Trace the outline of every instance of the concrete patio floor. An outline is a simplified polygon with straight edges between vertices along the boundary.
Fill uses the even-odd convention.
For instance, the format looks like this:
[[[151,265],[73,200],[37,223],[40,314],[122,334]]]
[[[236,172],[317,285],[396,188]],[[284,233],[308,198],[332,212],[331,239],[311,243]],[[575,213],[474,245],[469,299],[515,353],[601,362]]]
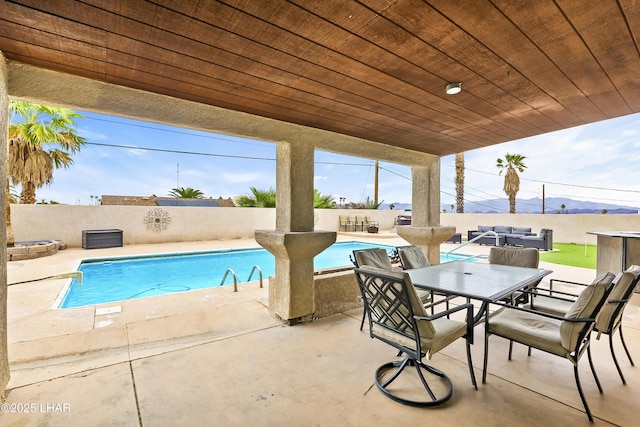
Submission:
[[[446,405],[428,410],[400,405],[383,396],[372,383],[376,367],[397,357],[395,350],[360,331],[361,308],[292,327],[284,325],[267,311],[268,285],[260,289],[257,282],[241,284],[236,294],[230,286],[108,304],[101,307],[121,306],[121,312],[96,316],[95,307],[55,310],[50,309],[66,280],[56,279],[10,286],[8,296],[9,355],[12,375],[0,425],[15,426],[47,425],[54,426],[162,426],[195,425],[300,426],[423,425],[526,426],[530,425],[563,426],[589,425],[575,386],[572,366],[568,361],[536,351],[529,358],[523,346],[515,346],[513,361],[507,361],[508,341],[495,337],[490,338],[488,382],[473,391],[467,370],[464,342],[460,340],[434,356],[430,363],[450,375],[454,386],[454,396]],[[608,349],[608,337],[592,341],[594,360],[605,394],[598,393],[585,357],[580,366],[582,384],[597,425],[640,426],[640,368],[630,366],[616,335],[615,346],[628,385],[621,383]],[[152,245],[138,245],[96,250],[68,249],[48,258],[8,263],[8,283],[13,283],[73,271],[82,257],[257,246],[253,239]],[[640,364],[640,297],[636,294],[625,312],[624,333],[632,354]],[[592,281],[595,271],[542,263],[541,267],[555,271],[543,283],[553,277],[581,281]],[[475,328],[474,362],[477,378],[481,378],[483,347],[483,327]],[[407,244],[396,236],[363,236],[357,240],[376,240],[393,245]],[[489,248],[470,245],[461,252],[487,252]],[[354,239],[343,235],[338,240]]]

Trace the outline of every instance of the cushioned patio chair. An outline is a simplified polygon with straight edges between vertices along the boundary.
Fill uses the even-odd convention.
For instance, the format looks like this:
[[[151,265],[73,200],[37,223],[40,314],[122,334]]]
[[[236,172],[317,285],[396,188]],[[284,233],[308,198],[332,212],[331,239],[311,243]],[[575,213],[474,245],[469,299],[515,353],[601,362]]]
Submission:
[[[488,262],[491,264],[505,265],[532,268],[538,268],[539,264],[539,251],[534,248],[500,247],[492,247],[489,253]],[[516,304],[528,302],[529,294],[525,292],[515,292],[508,300]],[[540,281],[528,284],[527,289],[536,288]]]
[[[426,267],[431,265],[426,257],[422,248],[414,245],[410,245],[396,248],[401,265],[404,270]],[[435,301],[433,291],[428,291],[418,290],[419,294],[422,298],[422,292],[429,292],[431,301]],[[454,297],[445,297],[444,301],[446,304],[446,309],[449,310],[449,301]],[[426,303],[426,297],[422,300]],[[434,313],[434,309],[432,306],[432,314]]]
[[[477,389],[470,348],[473,341],[473,305],[467,304],[430,316],[426,312],[407,273],[382,270],[368,267],[354,269],[368,315],[370,336],[392,346],[405,356],[403,360],[385,363],[376,370],[375,379],[376,386],[386,396],[397,402],[407,405],[425,407],[439,405],[449,400],[452,395],[452,383],[445,373],[422,362],[425,355],[429,360],[435,354],[459,338],[465,338],[468,364],[472,385]],[[405,380],[410,374],[404,370],[409,366],[415,367],[417,375],[424,390],[424,399],[406,395],[410,392],[404,386],[394,390],[392,383],[405,371]],[[445,315],[466,310],[466,321],[446,319]]]
[[[366,216],[359,215],[355,215],[355,228],[356,232],[359,226],[361,230],[362,231],[366,231],[364,230],[368,227],[369,223]]]
[[[602,309],[594,327],[594,332],[598,332],[597,339],[603,334],[608,335],[610,351],[614,362],[622,382],[627,384],[616,357],[613,344],[613,335],[619,330],[620,340],[631,365],[635,366],[624,339],[622,331],[622,323],[624,310],[631,298],[640,280],[640,266],[633,265],[622,273],[622,277],[617,280],[614,285],[607,301]],[[574,295],[556,290],[554,295],[545,295],[541,294],[535,295],[532,299],[530,307],[535,310],[562,316],[568,312],[573,302]],[[554,279],[553,281],[574,285],[587,286],[580,283]]]
[[[349,220],[348,216],[344,215],[339,215],[339,224],[342,229],[346,232],[348,227],[350,226]]]
[[[372,267],[387,271],[393,271],[393,266],[386,250],[379,248],[373,248],[369,249],[353,250],[354,261],[355,267],[363,267],[365,266]],[[418,295],[423,304],[430,303],[432,300],[430,292],[425,290],[419,290]],[[366,317],[366,309],[363,313],[360,330],[363,330],[364,324]]]
[[[487,320],[485,331],[485,352],[483,368],[483,382],[486,382],[489,342],[489,335],[496,335],[557,356],[568,359],[574,366],[574,378],[585,410],[589,420],[593,423],[593,418],[581,386],[578,371],[578,362],[586,350],[592,373],[601,394],[602,389],[593,365],[590,349],[590,337],[598,316],[612,288],[611,284],[612,274],[607,273],[600,276],[584,289],[564,316],[558,316],[517,306],[497,303],[503,306]]]
[[[425,267],[430,265],[430,264],[424,253],[423,249],[417,246],[410,245],[412,246],[404,246],[396,248],[403,269],[412,269]]]

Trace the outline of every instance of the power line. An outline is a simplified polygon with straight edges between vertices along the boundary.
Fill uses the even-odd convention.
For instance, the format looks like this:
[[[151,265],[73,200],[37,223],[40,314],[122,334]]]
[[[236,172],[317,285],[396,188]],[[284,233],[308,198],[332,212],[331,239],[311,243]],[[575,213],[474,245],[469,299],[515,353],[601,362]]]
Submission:
[[[275,158],[259,157],[231,155],[208,153],[188,151],[154,148],[148,147],[132,146],[115,144],[111,144],[90,142],[86,142],[87,145],[92,145],[110,147],[150,151],[182,154],[195,155],[218,157],[233,158],[245,159],[252,160],[260,160],[275,161]]]
[[[521,181],[525,181],[536,182],[546,184],[557,185],[580,188],[602,190],[608,191],[631,192],[636,193],[640,193],[640,190],[635,190],[621,189],[602,187],[590,186],[575,184],[568,184],[557,182],[540,180],[525,178],[520,177]],[[471,169],[472,168],[464,168],[467,170],[479,173],[494,175],[493,173]]]
[[[156,130],[157,131],[178,134],[207,139],[223,141],[230,141],[238,143],[242,143],[251,145],[266,144],[264,142],[238,137],[226,137],[220,134],[208,133],[204,131],[200,131],[197,133],[170,127],[169,125],[160,125],[156,126],[137,123],[129,123],[115,120],[86,116],[85,119],[98,121],[139,128]]]

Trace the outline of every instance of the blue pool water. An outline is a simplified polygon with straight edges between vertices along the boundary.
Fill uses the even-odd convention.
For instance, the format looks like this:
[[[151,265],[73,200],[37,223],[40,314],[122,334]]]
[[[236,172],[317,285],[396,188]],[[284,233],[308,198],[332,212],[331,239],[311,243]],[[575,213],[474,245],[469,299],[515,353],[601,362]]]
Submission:
[[[247,281],[254,265],[258,265],[262,271],[265,280],[275,273],[275,258],[263,248],[250,248],[202,252],[149,255],[134,257],[83,260],[78,270],[83,273],[82,285],[77,285],[75,278],[71,283],[59,308],[66,308],[84,306],[219,286],[228,268],[233,269],[239,283]],[[366,248],[381,247],[389,251],[394,250],[393,246],[377,245],[359,242],[341,242],[333,245],[315,257],[314,266],[315,270],[352,265],[349,257],[353,250]],[[233,278],[230,273],[223,284],[233,284]],[[255,272],[251,280],[257,280],[259,273]],[[450,256],[449,261],[455,259]]]

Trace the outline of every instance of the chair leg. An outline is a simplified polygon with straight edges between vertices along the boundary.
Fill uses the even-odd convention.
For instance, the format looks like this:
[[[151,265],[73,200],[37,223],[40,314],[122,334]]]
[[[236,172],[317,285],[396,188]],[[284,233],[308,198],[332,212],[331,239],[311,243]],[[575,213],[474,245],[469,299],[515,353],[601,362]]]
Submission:
[[[401,361],[389,362],[379,367],[376,372],[375,381],[377,388],[388,397],[395,401],[406,405],[418,407],[430,407],[439,405],[444,403],[452,397],[453,391],[453,387],[451,381],[443,372],[416,359],[407,356]],[[417,400],[409,400],[394,394],[387,388],[403,371],[406,367],[411,365],[414,366],[425,390],[429,396],[429,400],[415,401]],[[433,391],[426,380],[425,373],[435,377],[444,384],[445,388],[442,395],[439,398]],[[380,382],[387,372],[393,369],[396,369],[385,382]]]
[[[472,361],[471,350],[470,342],[467,339],[466,343],[466,346],[468,363],[472,384],[475,390],[478,390],[477,385]]]
[[[579,393],[582,402],[589,420],[592,424],[593,422],[593,418],[587,402],[582,389],[578,373],[578,366],[576,363],[574,366],[574,374],[576,383]]]
[[[509,345],[508,360],[512,360],[512,356],[513,342],[512,340],[509,340]]]
[[[485,329],[484,355],[483,366],[482,383],[484,384],[486,383],[486,379],[488,360],[488,334]],[[485,328],[487,328],[487,323],[485,323]]]
[[[366,309],[363,309],[363,313],[361,322],[360,329],[362,332],[363,328],[365,322],[366,316]]]
[[[629,351],[624,340],[623,334],[622,331],[622,327],[621,324],[619,328],[619,333],[623,347],[632,366],[635,366]]]
[[[613,344],[613,334],[609,334],[609,344],[611,353],[613,360],[618,372],[623,384],[627,385],[626,384],[626,381],[624,377],[616,357]],[[626,351],[626,345],[625,347],[624,345],[625,349]],[[628,356],[628,351],[627,354]]]
[[[587,348],[587,353],[590,366],[593,375],[597,386],[601,395],[603,392],[603,390],[599,381],[599,379],[595,370],[594,363],[593,365],[592,357],[590,349],[590,344]]]

